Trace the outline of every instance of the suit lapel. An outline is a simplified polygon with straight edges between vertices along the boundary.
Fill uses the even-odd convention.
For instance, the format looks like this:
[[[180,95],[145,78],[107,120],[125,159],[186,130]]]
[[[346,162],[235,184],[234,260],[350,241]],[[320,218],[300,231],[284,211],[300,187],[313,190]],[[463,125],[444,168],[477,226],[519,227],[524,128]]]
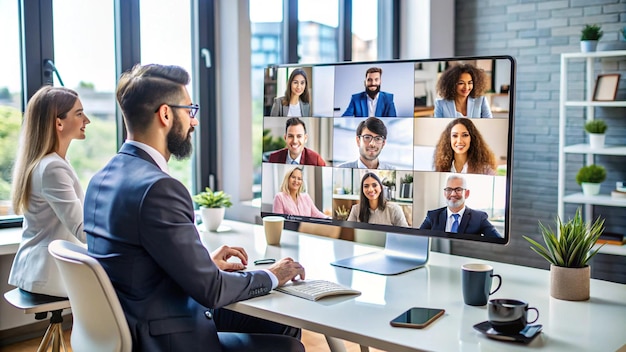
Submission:
[[[153,164],[158,167],[158,165],[154,159],[146,152],[140,148],[137,147],[133,145],[126,143],[124,143],[120,149],[119,152],[121,154],[125,154],[139,158],[147,161]]]
[[[475,111],[476,101],[476,99],[474,98],[468,97],[467,116],[468,117],[480,117],[480,115],[477,115]]]
[[[383,113],[384,107],[385,102],[384,104],[385,99],[384,94],[383,92],[379,92],[379,95],[378,100],[376,106],[375,116],[384,116],[384,111]]]
[[[466,207],[458,229],[458,233],[466,233],[466,230],[470,221],[471,221],[471,210],[467,207]]]
[[[446,230],[447,218],[447,208],[444,207],[439,213],[438,220],[439,224],[433,224],[433,229],[441,228],[441,231],[445,231]],[[437,225],[437,227],[434,226]]]
[[[361,92],[361,99],[359,100],[360,104],[361,114],[363,117],[367,117],[368,115],[367,99],[367,95],[364,91],[362,94]],[[358,114],[354,114],[357,116],[358,116]]]

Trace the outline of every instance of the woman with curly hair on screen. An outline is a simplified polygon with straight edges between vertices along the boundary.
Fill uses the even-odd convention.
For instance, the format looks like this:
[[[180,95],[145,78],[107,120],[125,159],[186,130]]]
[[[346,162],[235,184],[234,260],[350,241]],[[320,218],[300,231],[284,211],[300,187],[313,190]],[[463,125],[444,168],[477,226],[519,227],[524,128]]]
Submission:
[[[460,117],[493,118],[487,99],[483,95],[487,89],[487,79],[484,71],[470,64],[460,64],[447,69],[441,76],[437,84],[437,92],[442,99],[435,101],[434,117],[446,117],[451,118]]]
[[[442,132],[434,153],[434,160],[433,162],[434,170],[439,172],[468,173],[495,175],[497,166],[495,155],[471,120],[466,118],[458,118],[451,121]]]

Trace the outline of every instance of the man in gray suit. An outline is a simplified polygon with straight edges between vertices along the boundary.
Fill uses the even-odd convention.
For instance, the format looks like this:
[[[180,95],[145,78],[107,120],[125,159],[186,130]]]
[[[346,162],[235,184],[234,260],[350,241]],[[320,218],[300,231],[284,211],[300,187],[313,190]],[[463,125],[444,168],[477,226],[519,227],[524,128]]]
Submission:
[[[356,143],[359,149],[360,156],[357,160],[340,164],[336,167],[350,168],[373,169],[386,169],[391,170],[396,168],[390,164],[380,161],[378,157],[382,151],[386,143],[387,133],[387,129],[383,121],[375,117],[369,117],[359,123],[356,132]]]
[[[121,76],[116,93],[128,132],[128,139],[108,164],[92,178],[87,191],[84,213],[89,253],[101,263],[113,283],[130,328],[134,350],[149,351],[305,351],[299,340],[299,329],[219,309],[231,303],[267,294],[274,288],[298,277],[305,279],[304,267],[290,258],[285,258],[264,270],[243,272],[248,260],[244,248],[223,246],[210,253],[202,244],[194,222],[194,211],[189,193],[183,184],[169,175],[167,162],[172,154],[179,159],[189,156],[192,150],[191,134],[198,123],[195,117],[199,107],[191,102],[186,86],[189,82],[189,74],[178,66],[138,65]],[[227,262],[233,256],[240,261]]]

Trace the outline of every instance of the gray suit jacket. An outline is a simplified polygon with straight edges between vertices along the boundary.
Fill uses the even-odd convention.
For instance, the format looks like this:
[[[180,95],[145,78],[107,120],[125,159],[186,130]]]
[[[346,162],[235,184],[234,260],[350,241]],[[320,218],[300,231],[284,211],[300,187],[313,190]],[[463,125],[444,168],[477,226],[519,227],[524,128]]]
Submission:
[[[467,116],[469,118],[489,118],[493,117],[486,99],[484,96],[480,96],[476,98],[468,97]],[[457,113],[454,101],[439,99],[435,103],[434,117],[457,118]]]
[[[289,111],[289,105],[282,105],[282,101],[285,97],[278,97],[274,99],[274,102],[269,116],[287,116]],[[311,113],[310,104],[300,101],[301,117],[311,117]]]
[[[133,349],[139,351],[221,351],[215,324],[206,307],[216,308],[238,301],[266,294],[271,290],[271,279],[265,272],[259,271],[231,273],[220,271],[201,242],[194,223],[194,211],[188,190],[178,181],[162,171],[146,152],[130,144],[124,144],[117,155],[93,177],[86,193],[84,213],[89,253],[100,262],[111,279],[127,319],[133,340]]]

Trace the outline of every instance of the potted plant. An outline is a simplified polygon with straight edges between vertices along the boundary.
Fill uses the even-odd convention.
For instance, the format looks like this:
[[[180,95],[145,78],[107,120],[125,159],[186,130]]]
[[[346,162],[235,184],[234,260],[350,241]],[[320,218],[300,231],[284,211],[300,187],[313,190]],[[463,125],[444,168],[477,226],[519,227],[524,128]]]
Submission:
[[[585,131],[589,134],[589,142],[592,149],[600,148],[604,148],[605,137],[605,133],[608,127],[604,120],[597,119],[586,122],[584,126]]]
[[[600,189],[600,185],[606,178],[606,170],[603,166],[592,164],[587,166],[580,168],[576,176],[576,180],[579,185],[581,185],[584,195],[589,196],[595,195],[599,194]]]
[[[581,52],[592,52],[596,51],[596,49],[598,42],[603,35],[603,31],[601,30],[601,26],[595,24],[591,25],[587,24],[589,25],[585,25],[581,31]]]
[[[204,191],[197,194],[192,197],[193,201],[200,207],[200,213],[202,221],[206,231],[216,231],[224,219],[225,209],[232,206],[231,196],[223,191],[213,191],[207,186]]]
[[[584,222],[579,208],[576,212],[574,218],[564,223],[557,215],[556,222],[558,233],[538,222],[545,246],[527,236],[523,236],[531,245],[530,249],[539,254],[550,263],[550,270],[551,282],[550,293],[552,297],[565,300],[580,301],[589,299],[590,270],[589,261],[593,256],[597,254],[602,245],[595,249],[593,247],[604,230],[604,220],[599,217],[592,224]]]
[[[400,190],[400,197],[403,198],[412,198],[413,192],[413,174],[409,173],[402,177],[401,177],[400,181],[401,185]]]
[[[396,186],[395,184],[395,180],[391,179],[386,179],[386,178],[382,180],[382,183],[384,187],[384,192],[386,199],[390,200],[395,199],[395,190]]]

